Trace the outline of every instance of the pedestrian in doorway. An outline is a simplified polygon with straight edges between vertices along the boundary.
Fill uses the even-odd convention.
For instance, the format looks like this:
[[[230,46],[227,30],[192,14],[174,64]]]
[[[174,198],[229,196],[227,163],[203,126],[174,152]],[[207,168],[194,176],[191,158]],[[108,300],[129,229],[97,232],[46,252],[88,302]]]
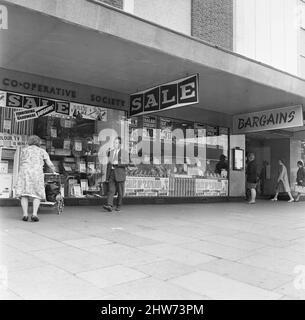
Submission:
[[[297,185],[298,186],[305,187],[305,173],[304,162],[301,160],[300,159],[297,163],[298,168],[296,181]],[[298,192],[295,201],[298,202],[300,200],[301,192]]]
[[[284,192],[288,193],[289,198],[290,198],[288,202],[294,202],[294,198],[292,196],[288,178],[287,169],[282,160],[278,160],[279,168],[279,172],[277,180],[276,191],[275,197],[270,200],[275,201],[279,200],[278,199],[278,195],[280,192]]]
[[[257,167],[255,161],[255,157],[254,153],[250,153],[248,157],[248,161],[246,171],[246,179],[247,189],[249,189],[251,194],[249,204],[254,204],[256,200],[256,190],[258,178],[257,171]]]
[[[128,161],[127,152],[121,148],[122,144],[121,137],[115,137],[113,145],[113,149],[108,152],[108,159],[106,175],[106,182],[108,183],[107,198],[107,203],[102,207],[110,212],[113,210],[113,203],[115,194],[117,193],[116,211],[121,211],[122,202],[124,194],[124,187],[126,179],[126,168],[128,165]]]
[[[265,189],[265,183],[267,175],[267,170],[268,162],[265,160],[264,159],[262,166],[262,167],[259,178],[260,178],[260,189],[261,195],[264,195]]]
[[[21,153],[20,168],[16,186],[16,197],[21,199],[21,204],[23,212],[23,221],[28,221],[28,207],[29,199],[33,199],[33,213],[31,217],[31,221],[35,222],[39,221],[37,214],[41,201],[46,199],[43,168],[45,164],[51,168],[54,174],[56,172],[53,164],[50,160],[48,153],[40,147],[41,141],[39,137],[34,135],[28,138],[28,145],[23,149]]]

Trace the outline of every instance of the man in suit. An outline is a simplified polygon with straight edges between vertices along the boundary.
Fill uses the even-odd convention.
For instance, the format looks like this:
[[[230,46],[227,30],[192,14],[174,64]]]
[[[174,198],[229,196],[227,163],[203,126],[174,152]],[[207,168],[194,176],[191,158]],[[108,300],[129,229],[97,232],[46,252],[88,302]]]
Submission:
[[[106,182],[108,182],[107,204],[104,205],[103,208],[110,212],[113,210],[113,198],[117,191],[118,196],[115,211],[121,211],[122,200],[124,195],[124,187],[126,179],[126,168],[128,165],[128,161],[127,152],[121,148],[122,140],[121,142],[121,137],[117,137],[114,141],[114,148],[108,152],[108,159],[106,175]]]

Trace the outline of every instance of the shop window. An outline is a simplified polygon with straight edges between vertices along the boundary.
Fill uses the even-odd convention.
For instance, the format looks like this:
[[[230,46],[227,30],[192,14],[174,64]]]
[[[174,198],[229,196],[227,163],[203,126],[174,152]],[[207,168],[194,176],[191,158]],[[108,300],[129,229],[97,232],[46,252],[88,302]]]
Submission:
[[[44,144],[43,146],[49,154],[52,161],[57,171],[62,175],[65,192],[65,197],[80,197],[88,196],[86,197],[101,195],[103,182],[106,174],[106,165],[100,157],[107,157],[107,153],[99,154],[101,145],[106,143],[101,135],[109,128],[116,132],[115,136],[121,134],[120,129],[120,122],[125,116],[125,112],[116,110],[107,109],[104,120],[95,120],[80,116],[76,114],[72,117],[42,117],[35,120],[34,133],[40,136],[43,140]],[[81,193],[75,191],[81,189]]]
[[[125,187],[126,197],[191,197],[228,196],[228,142],[229,132],[227,128],[161,117],[154,114],[134,117],[127,119],[124,111],[87,106],[75,103],[65,103],[69,106],[67,115],[56,112],[33,119],[16,122],[14,115],[16,108],[1,106],[0,131],[0,198],[13,196],[13,187],[18,171],[20,148],[25,145],[29,136],[36,133],[42,140],[42,147],[46,149],[60,176],[64,197],[98,198],[103,195],[103,182],[105,181],[106,165],[105,161],[107,152],[112,146],[111,139],[118,135],[122,136],[126,148],[129,152],[131,162],[127,169],[127,178]]]
[[[202,124],[154,116],[138,116],[130,119],[129,124],[131,154],[142,156],[142,162],[136,166],[129,168],[126,190],[127,196],[172,196],[177,197],[212,196],[226,196],[228,189],[228,140],[229,132],[227,128],[213,127]],[[138,134],[143,128],[144,136],[140,138]]]

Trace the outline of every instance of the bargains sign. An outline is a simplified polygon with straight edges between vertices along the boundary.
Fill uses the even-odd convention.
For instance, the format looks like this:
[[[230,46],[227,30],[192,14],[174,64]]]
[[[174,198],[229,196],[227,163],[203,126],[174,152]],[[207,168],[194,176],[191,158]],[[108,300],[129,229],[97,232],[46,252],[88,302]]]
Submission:
[[[282,108],[275,109],[259,112],[237,115],[233,117],[233,130],[235,134],[239,134],[252,132],[256,132],[270,130],[282,129],[303,126],[303,114],[302,105],[293,106]]]

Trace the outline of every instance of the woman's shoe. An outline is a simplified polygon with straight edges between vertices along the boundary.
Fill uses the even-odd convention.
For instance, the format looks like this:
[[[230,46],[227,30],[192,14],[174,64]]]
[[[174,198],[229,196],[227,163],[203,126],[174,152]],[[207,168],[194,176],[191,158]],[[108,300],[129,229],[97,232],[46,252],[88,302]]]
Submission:
[[[22,220],[24,221],[28,221],[28,216],[23,216]]]
[[[31,221],[36,222],[40,221],[38,220],[40,219],[36,216],[31,216]]]
[[[271,201],[278,201],[278,199],[276,198],[272,198]]]
[[[288,203],[294,202],[295,200],[294,199],[290,199],[289,201],[288,199]]]

